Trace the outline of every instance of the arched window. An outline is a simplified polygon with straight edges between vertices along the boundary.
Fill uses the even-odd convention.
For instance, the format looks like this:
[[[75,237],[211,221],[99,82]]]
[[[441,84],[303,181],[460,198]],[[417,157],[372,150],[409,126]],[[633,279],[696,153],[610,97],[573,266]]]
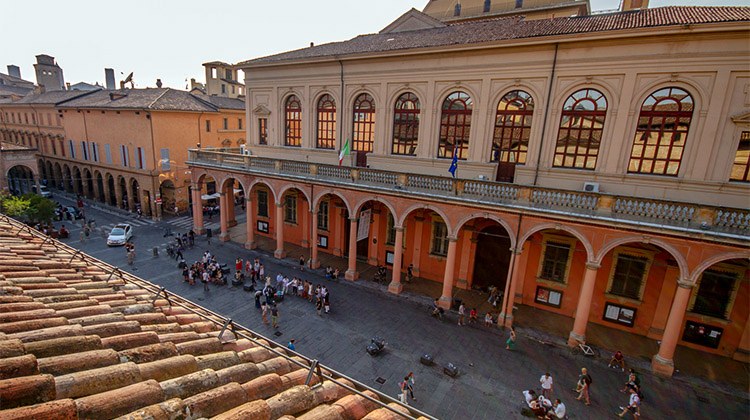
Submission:
[[[466,159],[468,152],[473,102],[470,96],[463,92],[458,91],[450,94],[443,102],[442,107],[439,144],[438,153],[438,158],[452,158],[456,152],[458,159]]]
[[[454,15],[455,17],[460,16],[461,12],[461,5],[459,1],[454,7]]]
[[[407,92],[399,96],[395,103],[394,110],[392,150],[392,154],[405,155],[415,155],[418,141],[420,112],[420,103],[415,93]]]
[[[678,174],[689,128],[693,112],[693,100],[689,93],[679,88],[673,87],[660,89],[648,96],[642,104],[639,117],[627,172],[675,176]]]
[[[607,100],[601,92],[593,89],[582,89],[572,94],[564,103],[555,151],[553,166],[571,168],[591,170],[595,169],[603,131],[607,107]]]
[[[485,0],[484,3],[483,11],[484,13],[488,13],[490,11],[491,5],[491,0]]]
[[[331,95],[325,94],[318,100],[317,109],[317,148],[326,149],[335,149],[336,118],[336,108],[335,101]]]
[[[491,155],[491,161],[521,164],[526,164],[527,154],[534,106],[533,99],[526,91],[515,90],[508,93],[499,101],[496,114]]]
[[[301,147],[301,107],[300,102],[295,95],[292,95],[287,98],[285,105],[285,145],[288,146]]]
[[[352,151],[372,152],[374,139],[375,115],[375,103],[373,97],[367,93],[362,93],[355,100],[353,108],[352,146]]]

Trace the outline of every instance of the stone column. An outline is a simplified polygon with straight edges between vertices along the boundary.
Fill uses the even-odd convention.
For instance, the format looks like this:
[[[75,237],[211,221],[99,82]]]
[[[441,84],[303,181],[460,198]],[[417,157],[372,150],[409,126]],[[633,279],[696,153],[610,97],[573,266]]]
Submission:
[[[233,227],[237,225],[237,223],[235,214],[235,210],[234,191],[233,185],[228,185],[226,188],[225,193],[227,196],[227,227]]]
[[[356,269],[357,233],[357,227],[358,217],[350,217],[349,247],[348,256],[348,268],[345,274],[345,278],[348,280],[356,280],[358,277],[358,273]]]
[[[244,245],[245,249],[256,249],[256,244],[254,238],[254,231],[256,222],[255,222],[251,195],[248,194],[245,199],[246,201],[246,240]]]
[[[372,212],[372,221],[370,229],[370,237],[367,238],[368,244],[368,253],[367,260],[368,264],[375,266],[379,265],[378,254],[378,244],[373,244],[371,238],[376,238],[380,231],[381,211],[373,209]]]
[[[128,199],[128,204],[127,209],[132,212],[134,212],[136,203],[135,204],[136,196],[135,191],[134,191],[132,182],[126,181],[126,188]],[[142,204],[142,210],[145,210],[143,206]]]
[[[424,217],[415,217],[414,230],[414,242],[412,252],[412,259],[411,264],[413,264],[413,274],[416,278],[420,276],[420,269],[421,253],[422,237]]]
[[[115,195],[116,207],[121,209],[124,208],[122,200],[123,200],[123,193],[121,185],[115,177],[115,184],[114,182],[115,190]],[[64,185],[67,182],[63,181]]]
[[[315,269],[319,267],[320,263],[318,259],[318,212],[311,212],[310,214],[312,226],[311,247],[311,260],[312,268]]]
[[[457,238],[453,237],[448,237],[449,243],[444,274],[442,295],[439,300],[439,305],[445,309],[449,309],[452,302],[452,296],[453,280],[455,267]]]
[[[585,334],[588,322],[596,278],[598,272],[599,264],[587,263],[583,283],[579,295],[579,297],[573,329],[569,334],[568,343],[569,346],[575,346],[580,342],[585,341]]]
[[[228,207],[230,201],[225,191],[223,191],[219,193],[220,195],[219,203],[220,211],[220,234],[219,239],[221,242],[225,242],[229,241],[228,222],[228,216],[229,211]]]
[[[674,364],[673,359],[675,351],[682,329],[682,325],[684,317],[691,295],[693,285],[686,282],[680,281],[676,290],[667,322],[662,338],[658,354],[653,357],[652,362],[652,371],[657,374],[669,377],[674,373]]]
[[[309,247],[310,227],[310,218],[312,213],[309,211],[303,212],[303,216],[301,222],[301,241],[300,245],[305,248]],[[308,207],[309,210],[309,204]]]
[[[282,259],[286,256],[284,248],[284,236],[283,232],[284,226],[283,212],[284,206],[283,202],[278,202],[280,203],[276,203],[276,209],[275,213],[274,224],[276,232],[276,249],[274,252],[274,257],[278,259]]]
[[[517,279],[521,277],[520,268],[520,255],[522,251],[511,249],[511,259],[509,263],[510,269],[507,276],[501,306],[501,311],[498,324],[508,328],[512,327],[513,319],[513,307],[515,300],[515,291],[518,283]]]
[[[395,227],[394,259],[392,273],[392,280],[388,287],[388,291],[395,294],[400,294],[403,289],[403,285],[401,282],[401,271],[403,248],[403,227]]]
[[[201,192],[202,188],[202,184],[192,184],[191,189],[192,200],[193,214],[193,229],[195,233],[199,235],[204,233],[203,211],[202,206]]]

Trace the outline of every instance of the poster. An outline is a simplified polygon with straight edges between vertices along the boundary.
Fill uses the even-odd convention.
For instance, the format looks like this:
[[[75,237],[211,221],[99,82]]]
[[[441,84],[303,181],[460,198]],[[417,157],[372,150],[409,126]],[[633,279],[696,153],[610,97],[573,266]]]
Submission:
[[[371,216],[371,209],[365,209],[360,214],[356,240],[359,241],[367,239],[369,237],[369,233]]]

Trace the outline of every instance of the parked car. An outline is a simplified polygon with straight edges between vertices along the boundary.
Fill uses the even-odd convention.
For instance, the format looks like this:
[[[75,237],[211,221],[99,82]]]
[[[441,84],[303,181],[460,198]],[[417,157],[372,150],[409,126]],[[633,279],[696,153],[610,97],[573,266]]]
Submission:
[[[40,185],[39,190],[38,192],[36,186],[32,187],[32,191],[40,195],[45,198],[51,198],[52,194],[48,187],[44,185]]]
[[[83,214],[82,213],[79,209],[73,206],[65,206],[63,209],[63,213],[67,213],[68,214],[64,215],[63,219],[70,219],[71,217],[76,220],[83,218]]]
[[[114,246],[123,245],[131,239],[133,235],[133,230],[131,225],[122,223],[117,225],[113,228],[108,236],[107,241],[107,246]]]

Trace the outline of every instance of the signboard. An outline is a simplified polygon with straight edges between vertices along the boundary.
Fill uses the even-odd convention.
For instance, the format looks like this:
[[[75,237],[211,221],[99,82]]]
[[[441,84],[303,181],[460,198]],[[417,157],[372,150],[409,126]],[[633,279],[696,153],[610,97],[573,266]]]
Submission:
[[[633,326],[636,313],[636,309],[621,306],[610,302],[606,302],[603,318],[606,321],[617,323],[631,327]]]
[[[687,321],[682,339],[685,341],[712,348],[718,348],[721,337],[723,334],[723,328],[713,326],[692,321]]]
[[[260,221],[257,221],[257,230],[260,232],[265,233],[269,233],[269,226],[268,222],[262,221],[258,220]]]
[[[328,247],[328,237],[323,235],[319,235],[318,237],[318,241],[317,245],[321,248],[327,249]]]
[[[385,255],[386,257],[386,264],[389,265],[393,265],[394,261],[394,252],[390,251],[387,250]]]
[[[367,239],[369,237],[369,233],[371,216],[371,209],[366,209],[368,210],[363,210],[360,214],[356,240],[359,241]]]
[[[535,302],[559,308],[561,305],[562,292],[544,287],[538,285],[536,292],[535,298]]]
[[[156,204],[160,204],[162,203],[162,199],[160,198],[156,198],[155,201]]]

